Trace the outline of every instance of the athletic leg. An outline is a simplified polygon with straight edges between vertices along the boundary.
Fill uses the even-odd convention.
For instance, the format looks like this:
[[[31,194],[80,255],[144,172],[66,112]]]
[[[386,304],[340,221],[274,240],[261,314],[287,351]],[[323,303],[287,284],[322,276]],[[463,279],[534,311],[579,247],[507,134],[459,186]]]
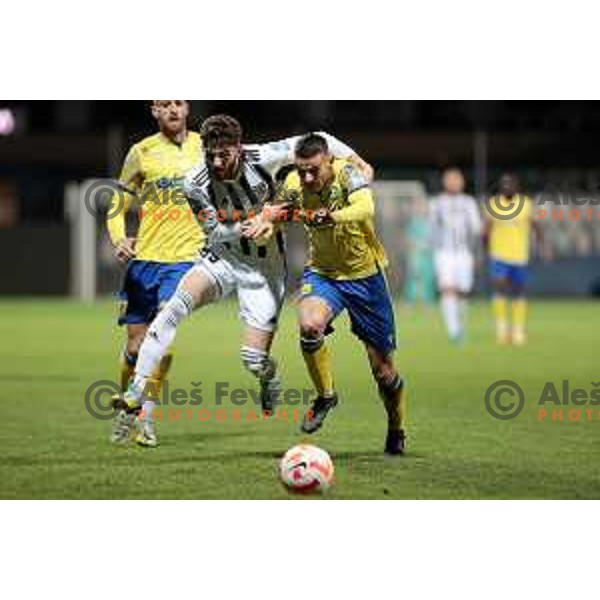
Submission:
[[[263,281],[261,286],[256,281],[250,287],[241,274],[238,286],[238,296],[240,316],[245,326],[240,351],[240,355],[243,366],[259,381],[261,408],[266,415],[272,415],[274,407],[277,403],[281,394],[282,386],[278,374],[277,363],[270,353],[285,293],[285,270],[283,265],[276,265],[272,274],[258,273],[254,276]]]
[[[301,428],[304,433],[314,433],[321,427],[330,410],[338,404],[338,398],[334,388],[330,352],[325,340],[325,331],[340,310],[341,306],[332,307],[329,301],[317,295],[311,295],[301,298],[298,305],[298,316],[300,332],[300,343],[303,356],[309,375],[317,393],[317,397],[313,403],[310,410],[305,416]]]
[[[387,415],[388,426],[384,453],[392,455],[404,454],[405,438],[404,424],[406,416],[406,406],[403,380],[395,367],[392,353],[385,353],[366,342],[365,344],[372,373],[379,390]]]

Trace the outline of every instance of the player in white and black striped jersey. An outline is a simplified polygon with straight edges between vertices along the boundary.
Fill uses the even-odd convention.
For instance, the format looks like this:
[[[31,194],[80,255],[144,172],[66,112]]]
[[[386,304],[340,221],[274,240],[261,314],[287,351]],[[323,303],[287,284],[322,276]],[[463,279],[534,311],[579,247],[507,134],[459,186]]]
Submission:
[[[242,127],[235,119],[226,115],[216,115],[205,120],[201,129],[205,163],[193,170],[185,180],[184,189],[194,213],[198,215],[207,235],[207,243],[199,259],[181,281],[176,292],[152,323],[140,349],[133,384],[124,396],[129,411],[139,410],[146,382],[175,338],[177,326],[196,309],[236,292],[242,321],[245,325],[240,356],[244,365],[259,381],[262,410],[270,411],[281,390],[276,363],[270,354],[271,346],[284,296],[286,271],[284,241],[281,235],[264,235],[265,242],[258,243],[244,235],[247,218],[257,219],[267,232],[273,225],[260,217],[263,205],[275,200],[275,175],[282,167],[294,163],[295,145],[301,136],[263,145],[242,146]],[[347,146],[328,134],[325,134],[333,154],[341,158],[350,158],[369,175],[373,170]],[[146,417],[145,425],[151,428],[151,422]]]
[[[430,202],[430,214],[432,229],[432,239],[438,288],[440,293],[441,310],[450,339],[456,343],[462,341],[466,324],[466,298],[473,288],[475,265],[474,253],[480,237],[482,227],[479,209],[476,200],[471,196],[464,194],[464,178],[460,170],[452,168],[445,170],[442,177],[444,192]]]

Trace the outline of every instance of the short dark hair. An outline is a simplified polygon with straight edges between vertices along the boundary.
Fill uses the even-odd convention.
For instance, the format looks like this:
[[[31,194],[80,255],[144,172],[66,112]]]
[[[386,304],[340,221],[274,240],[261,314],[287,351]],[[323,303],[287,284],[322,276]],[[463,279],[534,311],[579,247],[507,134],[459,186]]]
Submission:
[[[508,171],[501,173],[500,180],[508,179],[511,180],[514,184],[518,185],[520,183],[520,179],[518,175],[514,172]]]
[[[223,144],[228,145],[235,145],[241,143],[243,132],[241,125],[235,118],[224,114],[213,115],[204,120],[200,129],[200,136],[205,147],[212,147]]]
[[[327,141],[323,136],[314,133],[310,133],[301,138],[297,143],[295,150],[296,156],[303,159],[308,159],[320,154],[327,154],[329,151]]]

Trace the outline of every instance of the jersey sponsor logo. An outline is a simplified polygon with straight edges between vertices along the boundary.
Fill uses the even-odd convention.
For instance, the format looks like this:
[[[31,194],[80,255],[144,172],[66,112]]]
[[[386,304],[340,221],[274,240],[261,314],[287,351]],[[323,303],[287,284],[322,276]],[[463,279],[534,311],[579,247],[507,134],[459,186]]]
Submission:
[[[154,181],[145,182],[139,196],[139,203],[143,206],[147,204],[183,206],[187,205],[187,199],[184,192],[184,177],[176,177],[170,178],[164,177]]]
[[[184,178],[170,178],[164,177],[156,180],[156,187],[161,190],[164,190],[177,187],[182,187]]]

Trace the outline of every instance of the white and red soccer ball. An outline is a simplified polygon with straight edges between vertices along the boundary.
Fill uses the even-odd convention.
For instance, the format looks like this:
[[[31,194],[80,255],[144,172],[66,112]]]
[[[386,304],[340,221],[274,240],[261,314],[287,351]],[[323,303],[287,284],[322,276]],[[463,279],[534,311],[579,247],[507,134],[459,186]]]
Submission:
[[[334,466],[329,454],[324,450],[315,446],[307,444],[300,444],[287,451],[280,462],[279,471],[281,481],[289,490],[300,493],[307,493],[324,491],[332,484],[334,475]]]

